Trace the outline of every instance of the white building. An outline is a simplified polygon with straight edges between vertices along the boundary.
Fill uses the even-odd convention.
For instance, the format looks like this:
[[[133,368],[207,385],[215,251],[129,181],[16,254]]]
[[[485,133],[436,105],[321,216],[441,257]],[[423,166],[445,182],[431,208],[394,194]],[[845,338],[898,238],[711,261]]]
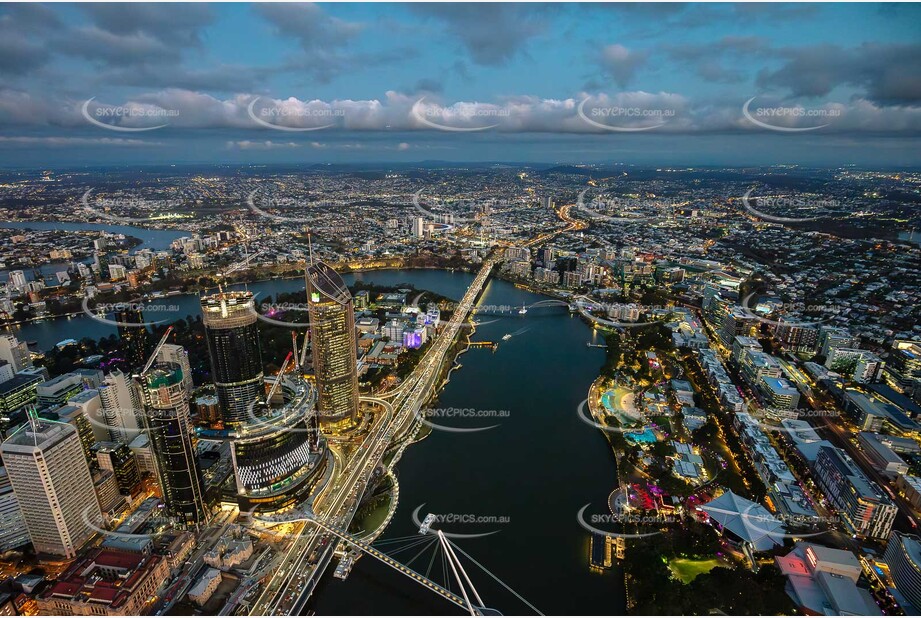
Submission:
[[[14,374],[32,366],[31,357],[25,342],[20,342],[15,335],[5,333],[0,335],[0,360],[4,360],[12,366]]]
[[[88,522],[101,522],[102,518],[93,483],[78,433],[71,425],[38,418],[32,413],[29,421],[14,432],[0,447],[9,478],[23,514],[33,546],[37,552],[74,558],[79,550],[95,533]]]
[[[105,377],[105,384],[98,389],[102,403],[104,421],[109,429],[112,440],[118,441],[128,444],[141,432],[143,428],[141,399],[136,385],[129,375],[115,369]]]

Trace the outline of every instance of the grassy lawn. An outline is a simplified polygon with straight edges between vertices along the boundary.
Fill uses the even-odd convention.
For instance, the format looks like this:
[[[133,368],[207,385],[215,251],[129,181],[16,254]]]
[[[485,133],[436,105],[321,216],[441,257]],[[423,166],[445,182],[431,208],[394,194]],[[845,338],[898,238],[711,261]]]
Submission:
[[[668,565],[674,577],[686,584],[694,580],[697,576],[708,572],[720,564],[717,559],[697,560],[676,558],[669,561]]]
[[[385,520],[389,511],[392,495],[389,490],[386,494],[379,495],[373,499],[371,503],[362,506],[357,513],[355,518],[350,526],[350,530],[354,533],[361,531],[367,535],[377,530]]]

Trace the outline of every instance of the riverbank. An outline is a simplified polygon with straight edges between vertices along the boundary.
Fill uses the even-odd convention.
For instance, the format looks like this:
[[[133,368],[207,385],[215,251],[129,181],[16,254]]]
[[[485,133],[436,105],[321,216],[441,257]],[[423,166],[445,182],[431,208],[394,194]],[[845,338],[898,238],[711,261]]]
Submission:
[[[578,419],[577,410],[604,359],[601,349],[586,347],[586,340],[594,337],[592,329],[563,310],[495,318],[474,318],[479,323],[459,334],[454,362],[444,362],[436,401],[426,405],[440,409],[473,411],[473,415],[459,415],[443,421],[465,432],[438,431],[420,422],[397,459],[400,494],[394,517],[379,539],[383,542],[419,533],[412,513],[451,516],[437,527],[452,535],[455,543],[545,614],[577,613],[603,615],[624,613],[623,578],[619,567],[600,573],[589,570],[589,534],[575,522],[576,514],[588,501],[603,507],[617,476],[609,446],[596,430]],[[374,561],[359,560],[346,583],[329,576],[310,608],[319,615],[377,614],[383,605],[391,615],[442,615],[447,609],[428,592]],[[485,602],[508,616],[534,612],[462,555],[461,559]],[[493,277],[479,302],[480,306],[528,306],[545,298]],[[499,341],[496,351],[467,347],[478,340]],[[430,555],[424,554],[415,562],[425,574]],[[503,334],[522,330],[523,325],[527,331],[503,341]],[[569,595],[554,594],[559,588],[569,591]],[[492,410],[492,416],[474,416]]]

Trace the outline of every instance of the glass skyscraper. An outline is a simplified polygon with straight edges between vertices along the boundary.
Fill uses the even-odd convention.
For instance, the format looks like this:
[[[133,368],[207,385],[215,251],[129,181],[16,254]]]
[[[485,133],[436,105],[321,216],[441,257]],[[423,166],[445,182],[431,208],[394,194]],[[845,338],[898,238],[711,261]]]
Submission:
[[[347,427],[357,421],[359,405],[355,324],[351,294],[340,276],[328,265],[321,261],[307,267],[306,278],[312,347],[312,355],[318,393],[317,413],[325,427],[334,429]]]
[[[175,363],[159,363],[139,378],[145,406],[144,420],[154,452],[162,495],[170,516],[182,519],[186,524],[194,524],[203,520],[205,516],[201,477],[189,424],[189,404],[183,388],[183,375],[181,367]]]
[[[228,291],[207,296],[201,299],[203,319],[206,331],[213,380],[225,425],[237,426],[248,421],[252,409],[256,402],[264,398],[265,392],[263,368],[253,293],[246,291]]]
[[[132,369],[145,366],[148,354],[148,331],[146,325],[142,325],[145,319],[142,312],[139,308],[128,307],[120,311],[115,311],[115,319],[120,323],[117,328],[120,339],[125,343],[127,356],[126,360],[130,363]],[[128,326],[135,323],[139,326]]]

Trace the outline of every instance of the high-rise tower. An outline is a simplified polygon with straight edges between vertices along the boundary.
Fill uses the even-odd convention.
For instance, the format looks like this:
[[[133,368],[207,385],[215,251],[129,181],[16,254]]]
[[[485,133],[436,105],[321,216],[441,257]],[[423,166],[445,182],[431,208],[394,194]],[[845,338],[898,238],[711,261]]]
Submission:
[[[37,552],[74,558],[79,550],[94,534],[93,525],[100,525],[102,518],[92,479],[77,430],[69,424],[39,418],[31,411],[30,418],[0,446],[4,463],[34,546]]]
[[[143,312],[138,308],[129,307],[115,312],[115,319],[119,324],[117,328],[120,339],[125,343],[127,359],[132,369],[143,366],[147,360],[148,348],[148,331],[144,321]]]
[[[205,513],[200,470],[198,466],[189,423],[189,403],[183,387],[183,372],[177,363],[160,363],[138,378],[143,396],[145,408],[144,420],[156,460],[157,470],[163,498],[170,515],[181,519],[188,524],[198,523],[205,518]]]
[[[213,379],[225,424],[235,426],[247,421],[253,404],[264,396],[265,389],[256,313],[253,293],[246,291],[228,291],[207,296],[201,299],[202,313],[205,326]]]
[[[317,262],[307,268],[306,276],[312,347],[313,364],[316,377],[318,396],[318,416],[326,429],[343,428],[357,422],[359,406],[355,322],[351,294],[340,276],[328,264]]]

